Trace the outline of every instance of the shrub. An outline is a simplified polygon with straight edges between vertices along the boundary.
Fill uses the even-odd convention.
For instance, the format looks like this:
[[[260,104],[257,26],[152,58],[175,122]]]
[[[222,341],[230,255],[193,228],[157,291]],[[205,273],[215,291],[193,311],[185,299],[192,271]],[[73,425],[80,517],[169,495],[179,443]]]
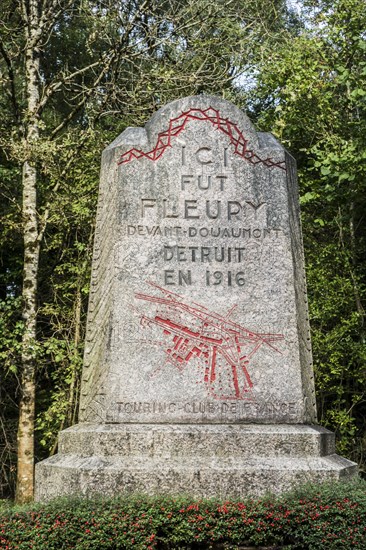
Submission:
[[[171,549],[188,548],[194,549],[222,547],[234,549],[243,546],[267,546],[271,545],[294,549],[338,549],[365,548],[366,532],[366,482],[360,481],[349,483],[304,487],[300,490],[277,498],[272,496],[261,499],[248,499],[241,501],[192,500],[187,497],[156,497],[138,496],[109,499],[100,498],[91,500],[71,499],[59,499],[44,505],[39,504],[28,507],[0,509],[0,548],[7,550],[67,550]]]

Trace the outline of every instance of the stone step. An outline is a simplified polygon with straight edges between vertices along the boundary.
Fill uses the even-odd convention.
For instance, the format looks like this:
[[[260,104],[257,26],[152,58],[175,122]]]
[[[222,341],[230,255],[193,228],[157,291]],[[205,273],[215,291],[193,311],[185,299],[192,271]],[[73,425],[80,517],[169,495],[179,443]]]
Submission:
[[[89,496],[100,494],[106,496],[135,493],[174,495],[188,494],[194,498],[242,498],[249,495],[260,496],[270,491],[279,494],[305,482],[317,483],[327,481],[347,480],[356,474],[357,465],[334,454],[325,457],[299,458],[290,457],[238,459],[220,457],[208,459],[203,455],[175,459],[156,457],[149,459],[142,457],[138,458],[120,457],[80,456],[76,454],[63,455],[58,454],[37,465],[36,501],[47,500],[62,495],[71,495],[75,494]],[[52,486],[46,481],[52,478]]]
[[[335,453],[334,434],[322,427],[301,425],[226,425],[215,424],[207,425],[177,424],[173,425],[158,424],[79,424],[61,432],[59,439],[59,454],[76,454],[80,456],[119,457],[156,457],[181,458],[203,456],[207,459],[239,459],[257,457],[319,457]]]

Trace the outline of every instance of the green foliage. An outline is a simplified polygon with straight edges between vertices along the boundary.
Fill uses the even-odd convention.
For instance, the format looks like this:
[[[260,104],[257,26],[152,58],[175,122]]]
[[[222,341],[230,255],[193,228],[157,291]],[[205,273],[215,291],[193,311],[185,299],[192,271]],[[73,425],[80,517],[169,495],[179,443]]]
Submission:
[[[102,4],[90,2],[66,3],[48,37],[41,41],[41,98],[50,98],[39,112],[40,138],[30,154],[39,171],[37,208],[42,239],[41,260],[38,278],[38,333],[34,350],[37,355],[37,458],[55,451],[58,431],[76,421],[100,156],[101,150],[127,126],[142,125],[159,106],[176,97],[200,93],[216,93],[247,107],[247,98],[260,129],[273,131],[298,159],[317,389],[320,421],[338,432],[338,450],[363,465],[365,453],[366,384],[365,317],[366,269],[365,265],[366,157],[366,12],[360,0],[307,1],[301,18],[287,12],[285,1],[256,0],[224,2],[206,0],[134,2],[116,3],[108,0]],[[19,395],[20,344],[23,324],[21,316],[22,257],[21,180],[20,166],[30,148],[21,137],[27,122],[24,68],[24,34],[20,15],[21,3],[4,0],[0,8],[2,27],[0,58],[1,79],[6,93],[0,94],[0,407],[1,495],[13,482],[17,403]],[[116,55],[104,77],[93,86],[99,70],[93,63],[106,63],[105,53],[113,51]]]
[[[10,296],[4,300],[0,300],[0,361],[2,372],[2,380],[11,375],[16,375],[18,371],[19,361],[19,357],[21,349],[21,337],[23,330],[23,323],[21,319],[20,312],[21,300],[17,297]]]
[[[253,113],[262,129],[273,131],[298,160],[310,312],[319,414],[319,421],[334,430],[338,436],[338,451],[359,462],[365,469],[366,364],[365,331],[366,266],[365,262],[366,242],[365,220],[366,204],[365,152],[366,148],[366,39],[364,31],[366,27],[366,13],[363,5],[356,0],[338,0],[332,3],[307,1],[302,16],[303,26],[283,34],[276,49],[270,49],[260,65],[257,75],[257,86],[252,92]]]
[[[346,550],[357,547],[363,548],[366,531],[366,484],[359,481],[353,483],[306,486],[294,493],[275,498],[247,499],[240,501],[193,500],[182,497],[124,497],[113,499],[74,500],[66,499],[54,501],[46,505],[0,510],[0,541],[3,548],[24,550],[30,548],[34,550],[92,549],[99,550],[172,548],[215,548],[219,543],[223,549],[252,545],[280,545],[290,549],[339,549]]]
[[[8,451],[3,479],[12,481],[17,406],[21,393],[18,382],[21,372],[20,349],[22,296],[23,237],[21,164],[27,158],[37,169],[37,204],[38,240],[41,244],[39,271],[34,275],[38,286],[37,321],[37,337],[32,349],[36,355],[36,450],[38,460],[55,451],[58,432],[76,421],[92,247],[101,150],[127,127],[144,124],[151,114],[164,103],[177,97],[199,93],[215,93],[231,96],[233,79],[243,67],[239,60],[253,61],[253,52],[270,29],[282,24],[284,0],[249,0],[245,3],[235,0],[228,3],[207,0],[131,2],[45,2],[35,0],[33,14],[43,15],[39,25],[25,20],[22,11],[26,4],[4,0],[0,6],[0,73],[4,91],[0,96],[0,301],[12,307],[13,313],[4,313],[1,320],[0,349],[1,403],[8,403],[3,408],[5,432],[0,437]],[[26,30],[37,28],[39,34],[35,58],[40,61],[37,80],[37,140],[28,140],[26,131],[29,124],[27,78],[25,71]],[[6,490],[0,483],[0,495]]]
[[[17,408],[14,402],[14,397],[18,388],[18,377],[20,360],[21,336],[23,328],[23,324],[20,314],[20,299],[14,296],[10,296],[2,301],[0,298],[0,495],[9,495],[10,489],[13,485],[15,477],[16,441],[17,415]]]
[[[58,187],[49,206],[47,228],[45,234],[40,278],[42,299],[40,310],[39,339],[42,346],[42,356],[39,362],[38,376],[39,384],[38,398],[39,412],[36,425],[39,447],[39,455],[44,456],[55,451],[58,431],[76,422],[77,416],[77,408],[82,359],[87,301],[89,289],[90,268],[98,179],[98,159],[103,148],[105,135],[101,132],[98,136],[90,130],[83,134],[82,141],[76,131],[69,131],[58,144],[57,157],[53,156],[47,167],[47,188]],[[64,170],[66,164],[68,169]]]

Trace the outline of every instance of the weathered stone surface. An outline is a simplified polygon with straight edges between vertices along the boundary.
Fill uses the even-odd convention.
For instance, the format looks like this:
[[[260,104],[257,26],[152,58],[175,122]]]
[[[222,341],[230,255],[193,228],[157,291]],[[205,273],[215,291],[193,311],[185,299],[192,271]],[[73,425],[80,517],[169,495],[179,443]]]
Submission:
[[[61,432],[59,440],[59,454],[76,454],[81,457],[86,457],[94,454],[102,457],[115,456],[132,458],[142,456],[159,458],[160,457],[195,458],[199,455],[203,461],[208,457],[239,459],[257,457],[317,457],[335,454],[334,433],[321,427],[298,425],[206,425],[178,424],[174,425],[156,424],[79,424]]]
[[[181,491],[200,496],[236,496],[283,490],[302,480],[337,479],[355,474],[354,464],[335,456],[333,438],[326,430],[303,425],[316,422],[316,411],[295,161],[270,134],[257,133],[244,113],[230,103],[215,97],[201,96],[174,101],[159,110],[144,128],[128,128],[103,153],[83,375],[81,388],[80,425],[60,434],[60,454],[38,465],[37,499],[46,499],[61,492],[106,493],[137,491],[177,493]]]
[[[100,201],[98,215],[86,349],[81,398],[81,420],[97,422],[282,422],[299,423],[315,421],[315,407],[295,168],[291,158],[270,134],[257,134],[246,116],[231,104],[221,99],[199,96],[173,102],[157,112],[145,128],[129,128],[103,153]]]
[[[130,423],[123,425],[79,425],[62,432],[59,454],[38,465],[37,500],[45,500],[64,494],[80,494],[91,496],[96,493],[111,495],[135,492],[154,494],[189,494],[195,497],[241,498],[247,495],[261,495],[269,491],[278,494],[306,481],[317,482],[344,479],[348,479],[356,473],[356,465],[334,454],[334,438],[332,433],[320,427],[279,425],[275,426],[261,425],[234,426],[224,425],[139,425]]]

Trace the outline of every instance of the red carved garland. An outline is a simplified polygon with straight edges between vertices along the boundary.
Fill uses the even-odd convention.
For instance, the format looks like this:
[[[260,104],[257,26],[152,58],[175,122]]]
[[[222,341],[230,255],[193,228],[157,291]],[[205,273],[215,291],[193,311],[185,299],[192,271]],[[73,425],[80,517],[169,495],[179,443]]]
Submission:
[[[286,170],[285,161],[275,162],[270,158],[262,159],[252,150],[248,149],[248,140],[246,140],[236,124],[229,120],[221,117],[219,111],[210,107],[205,110],[192,108],[177,117],[170,120],[168,129],[158,134],[158,138],[155,147],[150,152],[145,152],[139,149],[133,148],[123,154],[120,158],[118,164],[120,165],[130,162],[134,159],[145,157],[152,161],[156,161],[162,156],[166,149],[172,146],[171,143],[172,138],[178,136],[185,128],[189,120],[197,120],[208,121],[215,127],[229,137],[230,141],[234,146],[234,153],[254,165],[261,163],[270,168],[274,167]]]

